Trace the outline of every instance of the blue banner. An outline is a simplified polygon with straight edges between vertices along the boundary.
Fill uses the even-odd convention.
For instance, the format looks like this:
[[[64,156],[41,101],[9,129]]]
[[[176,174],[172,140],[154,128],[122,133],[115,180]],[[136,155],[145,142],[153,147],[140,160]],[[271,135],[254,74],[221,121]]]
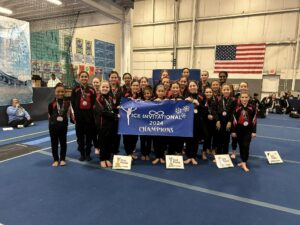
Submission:
[[[120,116],[119,123],[119,134],[142,135],[164,136],[193,137],[193,104],[187,101],[176,101],[168,100],[159,102],[153,101],[129,100],[123,98],[120,107],[119,112]]]

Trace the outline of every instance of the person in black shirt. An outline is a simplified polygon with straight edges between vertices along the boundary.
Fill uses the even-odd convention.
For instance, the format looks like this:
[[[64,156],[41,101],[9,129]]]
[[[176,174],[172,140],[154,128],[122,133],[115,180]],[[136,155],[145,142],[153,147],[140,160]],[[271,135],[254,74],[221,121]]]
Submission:
[[[229,149],[230,135],[232,124],[232,115],[234,111],[235,107],[235,100],[234,98],[230,96],[230,85],[226,84],[223,84],[222,89],[222,95],[220,101],[218,101],[217,106],[217,112],[218,116],[217,127],[219,127],[218,136],[217,149],[216,154],[228,154]]]
[[[250,97],[248,93],[241,93],[240,96],[241,104],[237,105],[237,106],[233,114],[233,119],[232,136],[237,138],[237,140],[239,147],[240,151],[241,163],[237,164],[246,172],[249,172],[249,168],[248,168],[246,163],[247,163],[249,157],[250,143],[252,138],[257,136],[256,135],[256,110],[253,106],[250,102],[249,103]]]
[[[193,108],[194,113],[193,128],[193,137],[186,138],[186,149],[185,151],[187,158],[183,163],[188,164],[197,165],[198,163],[196,159],[198,150],[198,145],[200,137],[200,135],[202,127],[202,122],[201,118],[203,111],[201,107],[202,102],[203,100],[202,96],[199,95],[198,90],[198,86],[196,81],[190,81],[188,85],[188,96],[185,100],[189,101],[193,103],[194,109]]]
[[[111,167],[112,163],[110,162],[111,156],[113,152],[114,134],[114,125],[118,119],[118,115],[114,112],[113,107],[113,99],[109,94],[110,86],[108,81],[102,81],[100,87],[100,94],[97,98],[94,107],[95,123],[97,128],[99,139],[99,145],[101,146],[100,157],[100,165],[102,168]]]
[[[75,117],[75,127],[78,145],[78,149],[81,155],[79,159],[81,161],[85,160],[90,161],[91,159],[90,155],[91,151],[92,143],[93,132],[96,132],[94,128],[94,122],[93,107],[95,102],[96,96],[96,92],[93,88],[88,85],[89,76],[86,71],[81,71],[79,74],[79,82],[81,83],[72,90],[71,98],[71,102]]]
[[[62,83],[58,83],[55,88],[55,98],[48,106],[48,110],[49,130],[51,141],[52,154],[54,162],[53,161],[52,166],[57,167],[60,162],[61,167],[66,165],[65,158],[66,158],[67,144],[68,116],[68,113],[71,113],[70,106],[70,102],[64,99],[65,89]],[[58,144],[60,144],[60,155],[59,157],[58,150]],[[73,114],[71,114],[71,121],[73,121]]]

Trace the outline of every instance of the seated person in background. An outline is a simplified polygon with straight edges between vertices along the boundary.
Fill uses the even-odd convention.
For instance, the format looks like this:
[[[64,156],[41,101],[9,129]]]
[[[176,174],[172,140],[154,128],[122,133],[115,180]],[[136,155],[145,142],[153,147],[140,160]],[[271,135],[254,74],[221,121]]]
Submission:
[[[276,94],[272,94],[272,104],[270,108],[269,107],[269,112],[279,114],[283,114],[283,110],[281,105],[280,103],[280,99],[276,97]]]
[[[267,109],[268,112],[268,109],[272,107],[272,95],[271,93],[268,97],[264,97],[261,102],[261,103],[265,104],[264,105]]]
[[[63,83],[57,78],[56,77],[56,76],[53,72],[51,75],[51,79],[48,81],[47,86],[48,87],[53,87],[53,88],[59,83]]]
[[[292,100],[294,99],[294,97],[291,93],[291,91],[288,91],[286,95],[287,97],[287,99]]]
[[[22,107],[21,107],[18,99],[17,98],[13,98],[12,101],[12,106],[9,106],[6,111],[8,116],[8,125],[14,127],[23,128],[21,127],[26,127],[29,125],[33,125],[32,120],[30,116],[26,110]]]

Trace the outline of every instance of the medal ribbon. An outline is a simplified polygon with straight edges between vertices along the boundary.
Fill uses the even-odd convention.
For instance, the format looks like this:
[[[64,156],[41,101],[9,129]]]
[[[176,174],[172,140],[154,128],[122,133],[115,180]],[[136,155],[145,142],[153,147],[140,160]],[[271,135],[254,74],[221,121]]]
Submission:
[[[60,107],[58,100],[56,100],[57,106],[57,111],[60,117],[61,116],[63,115],[64,107],[64,102],[63,100],[62,107]]]

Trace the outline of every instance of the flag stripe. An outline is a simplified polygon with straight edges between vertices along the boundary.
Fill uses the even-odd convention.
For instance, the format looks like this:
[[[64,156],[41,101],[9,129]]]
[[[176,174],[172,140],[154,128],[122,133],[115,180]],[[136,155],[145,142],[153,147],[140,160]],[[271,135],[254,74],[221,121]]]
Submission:
[[[237,46],[237,51],[256,51],[265,50],[265,48],[238,48]]]
[[[265,46],[265,44],[238,44],[240,45],[236,45],[239,46]]]
[[[251,64],[255,64],[259,65],[263,63],[263,61],[261,62],[227,62],[229,61],[224,62],[216,61],[216,63],[214,64],[219,65],[236,65],[240,64],[242,65]]]
[[[263,57],[250,57],[246,58],[236,58],[236,60],[262,60],[265,58]]]
[[[224,68],[229,69],[263,69],[263,67],[246,67],[244,66],[240,67],[236,67],[228,66],[230,67],[224,66],[218,66],[214,68],[217,69],[226,69]]]
[[[236,46],[236,48],[237,50],[242,49],[257,49],[257,48],[261,49],[265,49],[265,46],[249,46],[251,47],[243,46]]]
[[[256,55],[263,55],[266,53],[264,52],[259,52],[255,53],[237,53],[236,56],[243,56]]]
[[[261,71],[227,71],[228,73],[235,74],[260,74],[263,72]],[[223,70],[218,70],[220,71],[214,71],[214,73],[218,73],[222,71]]]

